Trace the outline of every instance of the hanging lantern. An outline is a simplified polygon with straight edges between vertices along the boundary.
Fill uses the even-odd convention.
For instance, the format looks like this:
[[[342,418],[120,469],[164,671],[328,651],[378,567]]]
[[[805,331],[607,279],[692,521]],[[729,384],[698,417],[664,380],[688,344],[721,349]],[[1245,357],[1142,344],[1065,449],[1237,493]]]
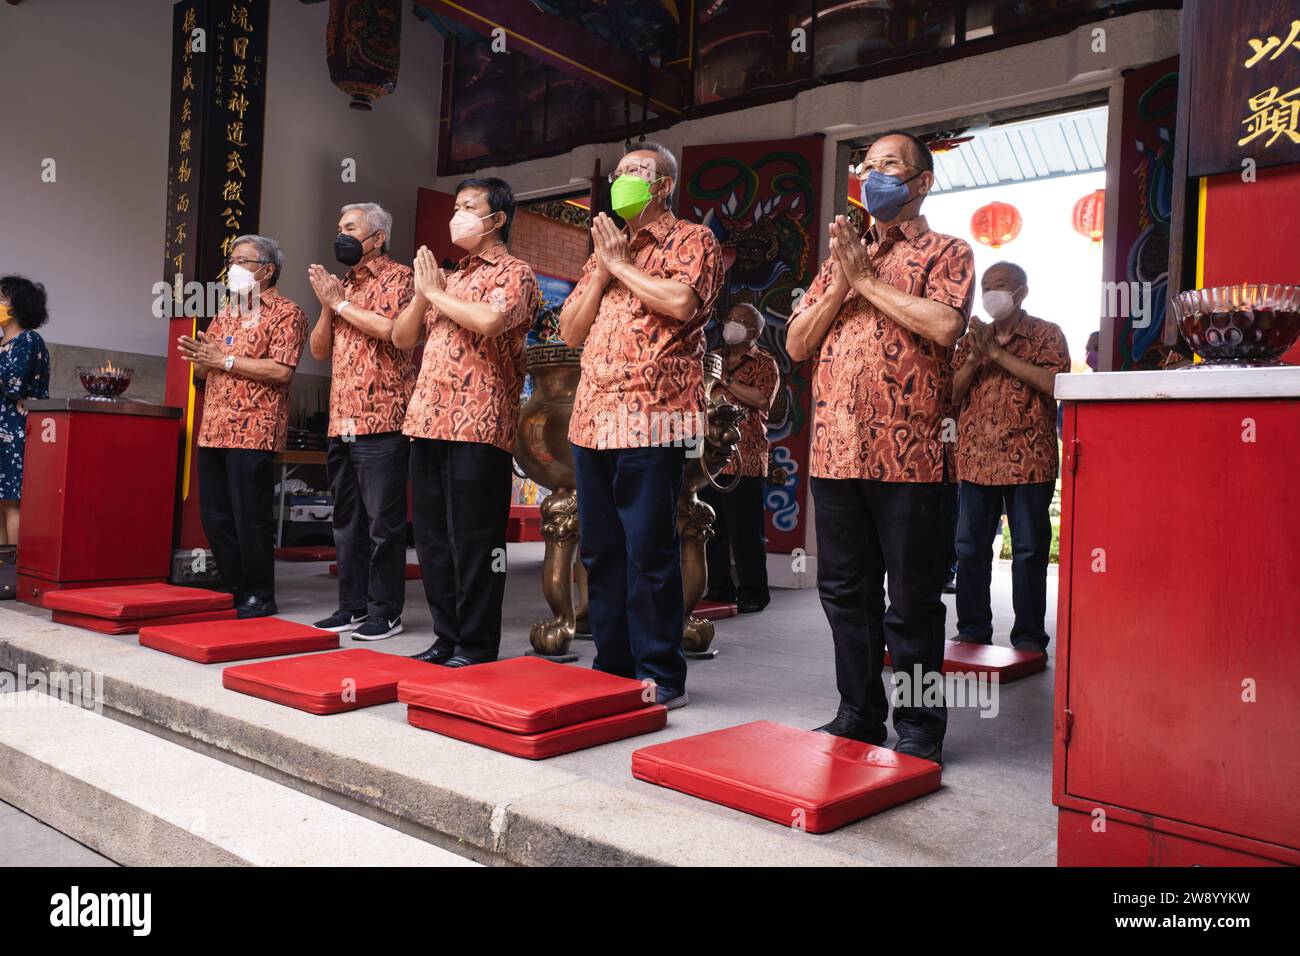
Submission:
[[[1073,229],[1090,240],[1093,247],[1100,245],[1104,230],[1105,189],[1099,189],[1083,197],[1074,205],[1072,217]]]
[[[971,232],[976,241],[995,249],[1013,240],[1019,235],[1022,225],[1022,218],[1016,206],[1000,202],[992,202],[978,209],[972,216],[970,226]]]
[[[331,82],[353,98],[349,108],[369,111],[373,100],[393,92],[397,83],[400,52],[401,22],[401,0],[330,0],[330,12],[326,37],[326,52]]]

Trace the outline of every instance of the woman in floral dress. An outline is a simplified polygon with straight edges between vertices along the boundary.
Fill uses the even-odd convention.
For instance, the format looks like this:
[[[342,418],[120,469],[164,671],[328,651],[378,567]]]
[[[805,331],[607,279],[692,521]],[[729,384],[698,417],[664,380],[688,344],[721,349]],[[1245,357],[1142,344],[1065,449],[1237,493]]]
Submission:
[[[35,331],[48,319],[44,286],[19,276],[0,276],[0,515],[0,545],[18,543],[19,513],[26,439],[26,400],[49,398],[50,356],[42,336]]]

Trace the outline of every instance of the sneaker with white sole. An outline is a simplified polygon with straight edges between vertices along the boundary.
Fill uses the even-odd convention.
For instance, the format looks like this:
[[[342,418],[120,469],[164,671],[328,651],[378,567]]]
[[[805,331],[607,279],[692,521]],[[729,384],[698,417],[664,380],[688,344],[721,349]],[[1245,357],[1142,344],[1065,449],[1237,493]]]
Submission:
[[[669,710],[677,709],[686,706],[689,702],[689,695],[684,691],[679,693],[667,688],[660,687],[656,687],[656,703],[664,706]]]
[[[403,631],[402,622],[400,616],[394,619],[376,618],[369,618],[358,628],[352,632],[352,640],[363,641],[376,641],[385,639],[395,636]]]
[[[337,610],[324,620],[316,622],[313,626],[320,629],[341,633],[357,629],[367,621],[365,613],[355,614],[342,610]]]

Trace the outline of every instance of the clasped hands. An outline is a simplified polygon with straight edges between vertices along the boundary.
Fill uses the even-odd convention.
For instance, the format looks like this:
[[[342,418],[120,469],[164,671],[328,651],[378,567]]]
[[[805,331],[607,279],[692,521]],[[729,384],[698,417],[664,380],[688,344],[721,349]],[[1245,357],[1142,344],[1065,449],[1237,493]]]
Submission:
[[[206,369],[216,369],[222,367],[225,357],[214,338],[204,331],[197,331],[197,338],[184,335],[178,337],[178,349],[183,359]]]

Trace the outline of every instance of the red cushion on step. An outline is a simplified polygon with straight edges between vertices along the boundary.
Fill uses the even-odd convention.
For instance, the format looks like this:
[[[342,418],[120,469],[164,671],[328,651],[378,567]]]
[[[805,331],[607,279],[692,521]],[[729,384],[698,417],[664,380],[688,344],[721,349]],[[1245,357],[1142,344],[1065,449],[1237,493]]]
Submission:
[[[303,562],[334,561],[336,557],[336,548],[332,546],[310,545],[279,547],[275,549],[275,558],[279,560]]]
[[[345,650],[228,667],[223,670],[223,684],[226,688],[320,715],[337,713],[395,701],[397,684],[405,678],[416,676],[436,666],[401,656],[364,649]]]
[[[736,603],[726,603],[710,601],[700,601],[692,612],[695,617],[707,620],[715,620],[728,618],[737,615],[738,611]]]
[[[204,611],[153,618],[122,620],[109,619],[67,612],[55,611],[51,614],[53,622],[78,627],[110,635],[132,634],[144,627],[152,625],[168,625],[172,624],[187,625],[198,622],[232,622],[236,617],[236,610],[231,608],[220,610]]]
[[[654,692],[641,682],[585,668],[559,664],[534,657],[522,657],[459,668],[443,668],[402,681],[398,689],[399,702],[474,720],[517,734],[533,734],[646,706],[645,694]]]
[[[531,759],[543,759],[605,743],[662,729],[667,724],[667,709],[661,705],[651,705],[532,734],[518,734],[479,722],[413,706],[408,708],[408,721],[414,726],[516,756]],[[478,665],[465,670],[480,669],[488,665]]]
[[[938,789],[941,781],[941,767],[933,762],[860,742],[765,721],[755,722],[641,748],[631,755],[634,777],[813,833],[828,831]]]
[[[228,662],[335,649],[340,645],[337,633],[274,617],[265,617],[207,623],[171,625],[148,624],[140,629],[139,642],[142,646],[201,663]]]
[[[998,673],[1000,683],[1010,682],[1044,670],[1047,663],[1047,655],[1043,652],[1023,651],[996,645],[984,645],[965,641],[947,640],[945,644],[945,654],[942,670],[944,674],[961,673]],[[884,656],[884,666],[892,668],[892,657],[887,649]]]
[[[44,606],[50,609],[114,620],[127,620],[231,608],[234,604],[230,593],[160,583],[63,590],[47,592],[44,596]]]

